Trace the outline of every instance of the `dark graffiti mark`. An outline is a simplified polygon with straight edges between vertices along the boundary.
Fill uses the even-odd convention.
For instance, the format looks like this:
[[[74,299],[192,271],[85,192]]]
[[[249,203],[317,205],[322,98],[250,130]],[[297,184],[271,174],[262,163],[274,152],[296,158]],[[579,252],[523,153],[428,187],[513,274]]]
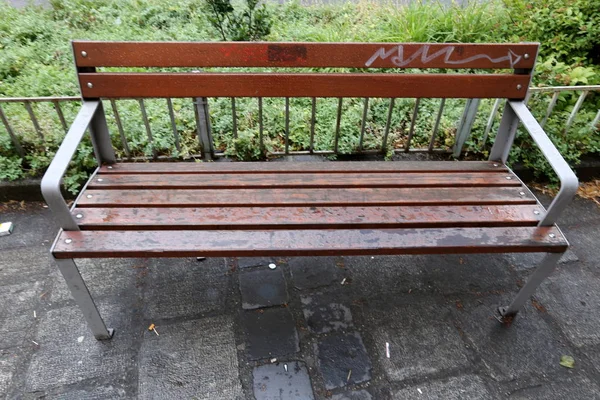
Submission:
[[[268,60],[276,62],[290,62],[301,61],[306,60],[307,56],[307,51],[305,46],[297,45],[268,45]]]

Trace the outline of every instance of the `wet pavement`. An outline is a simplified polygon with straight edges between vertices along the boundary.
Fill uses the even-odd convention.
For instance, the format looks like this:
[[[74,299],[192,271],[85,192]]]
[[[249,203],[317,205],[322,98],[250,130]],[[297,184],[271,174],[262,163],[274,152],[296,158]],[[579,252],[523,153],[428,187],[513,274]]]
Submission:
[[[80,260],[78,264],[108,326],[117,329],[113,340],[99,343],[92,337],[47,251],[57,231],[50,213],[40,202],[1,206],[2,220],[15,222],[14,234],[0,239],[0,399],[106,399],[120,398],[159,399],[384,399],[600,399],[600,208],[591,201],[577,199],[559,223],[573,246],[550,279],[546,281],[509,328],[495,320],[495,308],[509,300],[532,272],[541,256],[533,254],[418,256],[270,258],[258,259],[158,259]],[[570,369],[558,365],[562,355],[574,356],[576,368]],[[157,332],[147,329],[152,322]]]

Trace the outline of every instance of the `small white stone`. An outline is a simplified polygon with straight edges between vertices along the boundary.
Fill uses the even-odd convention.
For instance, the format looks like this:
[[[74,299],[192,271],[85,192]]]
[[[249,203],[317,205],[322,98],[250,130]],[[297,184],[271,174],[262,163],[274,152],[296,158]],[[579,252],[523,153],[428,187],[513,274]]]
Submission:
[[[81,336],[77,338],[77,341],[80,343],[82,343],[84,339],[84,336]]]
[[[270,263],[269,266],[269,268],[273,270],[274,269],[276,269],[276,264],[272,263]]]

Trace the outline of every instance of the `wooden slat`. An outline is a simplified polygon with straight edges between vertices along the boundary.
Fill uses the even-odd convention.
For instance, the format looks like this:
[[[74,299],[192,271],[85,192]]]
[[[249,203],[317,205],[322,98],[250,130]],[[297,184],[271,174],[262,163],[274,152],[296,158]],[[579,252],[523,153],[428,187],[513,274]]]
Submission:
[[[290,189],[249,189],[159,190],[86,190],[78,203],[78,207],[210,207],[237,206],[244,207],[261,206],[309,206],[414,205],[471,205],[536,204],[535,198],[528,193],[522,196],[518,195],[521,188],[503,187],[496,188],[482,187],[478,188],[386,188]]]
[[[368,66],[378,68],[395,67],[420,68],[532,68],[537,54],[538,44],[463,44],[393,43],[233,43],[145,42],[103,42],[75,41],[73,44],[76,63],[80,67],[341,67],[364,68]]]
[[[346,74],[279,74],[257,73],[250,74],[222,73],[80,73],[79,77],[83,98],[185,97],[351,97],[454,98],[500,98],[523,99],[526,93],[529,82],[529,75],[483,74],[382,74],[378,73]]]
[[[359,173],[410,172],[487,172],[496,171],[505,173],[509,170],[503,165],[498,163],[485,161],[462,161],[458,162],[438,161],[424,161],[420,162],[408,161],[370,161],[366,162],[346,161],[316,163],[302,162],[182,162],[122,163],[102,166],[99,171],[100,174],[208,174],[216,173],[221,174],[253,174],[258,173],[262,174],[281,173],[289,174],[314,172],[349,174]]]
[[[191,257],[195,256],[218,257],[249,256],[286,256],[404,254],[472,253],[495,252],[564,252],[568,244],[556,227],[504,227],[500,228],[461,228],[350,230],[293,230],[253,231],[62,231],[52,252],[56,258],[123,257]],[[65,239],[72,239],[66,244]]]
[[[520,187],[521,184],[514,175],[493,172],[485,173],[369,173],[343,174],[337,175],[333,178],[328,173],[282,174],[228,175],[212,174],[197,175],[187,174],[171,174],[166,176],[154,175],[99,175],[89,182],[88,189],[215,189],[254,188],[340,188],[363,187],[388,187],[392,188],[411,187],[417,188],[424,187],[496,187],[505,186]]]
[[[389,228],[454,227],[513,226],[535,226],[539,222],[541,214],[535,214],[534,210],[543,211],[536,205],[491,206],[424,206],[402,207],[275,207],[263,208],[257,207],[199,208],[75,208],[72,215],[81,215],[77,220],[81,230],[165,230],[282,229],[364,229]]]

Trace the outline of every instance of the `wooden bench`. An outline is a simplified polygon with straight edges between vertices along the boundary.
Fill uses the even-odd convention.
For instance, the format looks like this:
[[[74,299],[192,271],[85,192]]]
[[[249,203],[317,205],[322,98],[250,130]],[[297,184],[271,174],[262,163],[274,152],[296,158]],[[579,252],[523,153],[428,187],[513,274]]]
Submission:
[[[502,316],[513,317],[545,277],[549,275],[569,244],[554,223],[577,189],[577,178],[524,104],[539,45],[533,44],[225,43],[151,43],[75,41],[73,47],[83,105],[43,179],[42,192],[62,229],[50,250],[97,340],[111,338],[113,330],[106,328],[72,259],[80,258],[137,257],[208,257],[542,252],[547,256],[509,306],[500,308]],[[253,97],[507,98],[499,129],[488,161],[438,162],[222,163],[117,163],[100,98]],[[505,163],[520,122],[560,177],[561,190],[547,211]],[[61,179],[88,127],[99,166],[71,208],[67,206],[60,192]],[[307,73],[164,72],[148,73],[99,72],[96,67],[269,67],[312,67]],[[505,70],[492,74],[456,73],[397,73],[400,68],[473,69]],[[365,70],[360,72],[326,73],[311,72],[320,67],[341,67]],[[368,72],[368,68],[394,68],[388,73]]]

